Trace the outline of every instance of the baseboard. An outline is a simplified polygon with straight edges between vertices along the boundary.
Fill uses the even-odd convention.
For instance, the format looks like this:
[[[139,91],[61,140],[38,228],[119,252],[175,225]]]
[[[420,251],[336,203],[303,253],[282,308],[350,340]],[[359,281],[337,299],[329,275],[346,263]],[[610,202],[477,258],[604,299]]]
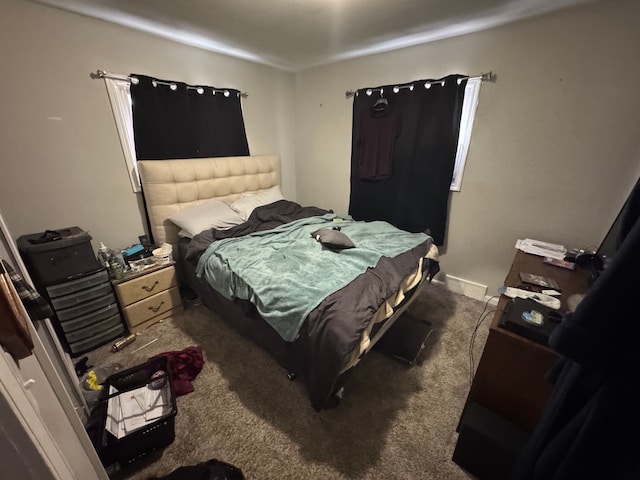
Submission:
[[[440,280],[434,279],[433,283],[438,283],[444,285],[449,291],[482,301],[486,301],[487,299],[486,294],[488,287],[485,285],[475,282],[446,274],[444,281]]]

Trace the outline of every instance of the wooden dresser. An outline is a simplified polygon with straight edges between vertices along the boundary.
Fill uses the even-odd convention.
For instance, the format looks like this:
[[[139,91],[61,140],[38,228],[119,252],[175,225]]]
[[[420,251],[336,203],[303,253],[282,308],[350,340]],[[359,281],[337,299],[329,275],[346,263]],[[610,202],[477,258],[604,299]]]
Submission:
[[[175,313],[182,310],[182,304],[174,262],[168,264],[155,267],[136,274],[128,274],[122,279],[113,281],[120,306],[127,324],[131,333],[136,333],[161,320],[169,317]]]
[[[502,328],[499,324],[509,297],[501,296],[491,323],[487,340],[467,399],[467,403],[472,401],[494,412],[518,427],[528,432],[533,431],[541,416],[553,386],[544,379],[545,375],[558,359],[558,355],[549,348]],[[574,294],[587,292],[590,271],[578,267],[573,271],[550,265],[544,263],[541,257],[525,253],[518,249],[505,282],[505,286],[517,287],[522,284],[519,274],[523,272],[554,278],[560,286],[562,294],[560,311],[567,311],[567,299]]]
[[[510,299],[505,296],[501,296],[491,323],[488,336],[457,429],[459,434],[452,460],[480,480],[511,480],[514,463],[531,433],[539,422],[553,386],[544,377],[560,357],[551,349],[504,328],[500,324],[504,310]],[[567,311],[567,300],[572,294],[587,292],[590,272],[578,267],[573,271],[545,264],[542,258],[518,250],[506,279],[505,286],[521,287],[520,272],[529,273],[555,279],[561,291],[561,311]]]

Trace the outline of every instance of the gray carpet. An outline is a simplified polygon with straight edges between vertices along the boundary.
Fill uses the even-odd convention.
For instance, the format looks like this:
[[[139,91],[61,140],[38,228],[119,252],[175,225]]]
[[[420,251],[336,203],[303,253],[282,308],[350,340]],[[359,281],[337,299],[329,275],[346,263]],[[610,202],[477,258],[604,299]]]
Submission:
[[[200,344],[205,356],[205,366],[194,382],[195,392],[177,398],[176,439],[170,446],[125,470],[112,473],[113,478],[146,479],[154,475],[166,475],[179,466],[190,465],[215,458],[238,466],[248,479],[466,479],[473,478],[450,460],[458,437],[455,430],[469,387],[469,347],[471,336],[484,304],[450,292],[440,285],[428,285],[410,308],[411,314],[431,322],[433,330],[416,363],[409,365],[373,350],[356,368],[346,384],[343,400],[337,408],[318,413],[312,409],[304,385],[290,380],[270,355],[242,336],[202,305],[192,306],[173,318],[152,326],[121,352],[111,353],[108,344],[88,355],[95,367],[117,362],[127,367],[141,363],[154,354]],[[474,357],[477,365],[489,327],[486,320],[478,331],[474,346]],[[156,342],[138,351],[133,350],[156,338]]]

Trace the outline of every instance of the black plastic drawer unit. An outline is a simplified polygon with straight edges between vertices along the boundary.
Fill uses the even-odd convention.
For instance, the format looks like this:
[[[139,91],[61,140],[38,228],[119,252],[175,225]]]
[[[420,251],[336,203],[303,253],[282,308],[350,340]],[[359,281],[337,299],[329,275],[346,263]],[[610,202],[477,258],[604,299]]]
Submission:
[[[56,316],[52,320],[59,338],[72,357],[77,356],[104,344],[126,333],[126,328],[120,313],[109,276],[106,270],[100,267],[90,244],[91,237],[78,226],[22,236],[17,241],[21,254],[38,290],[48,299],[54,310]]]
[[[103,270],[85,277],[60,284],[46,287],[50,301],[55,311],[58,321],[59,330],[67,345],[71,356],[76,356],[102,345],[124,334],[126,329],[117,306],[117,302],[107,272]],[[63,292],[72,292],[57,296],[53,296]]]

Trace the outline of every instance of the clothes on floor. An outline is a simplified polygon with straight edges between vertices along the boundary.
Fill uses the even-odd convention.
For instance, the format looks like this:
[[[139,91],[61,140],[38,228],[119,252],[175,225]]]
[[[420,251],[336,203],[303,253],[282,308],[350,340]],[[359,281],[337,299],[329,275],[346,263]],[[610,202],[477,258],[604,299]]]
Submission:
[[[202,369],[204,364],[201,346],[190,346],[181,351],[174,351],[164,352],[154,356],[149,359],[150,360],[163,356],[168,357],[169,364],[171,371],[174,390],[176,396],[184,395],[193,392],[194,388],[192,382]]]

